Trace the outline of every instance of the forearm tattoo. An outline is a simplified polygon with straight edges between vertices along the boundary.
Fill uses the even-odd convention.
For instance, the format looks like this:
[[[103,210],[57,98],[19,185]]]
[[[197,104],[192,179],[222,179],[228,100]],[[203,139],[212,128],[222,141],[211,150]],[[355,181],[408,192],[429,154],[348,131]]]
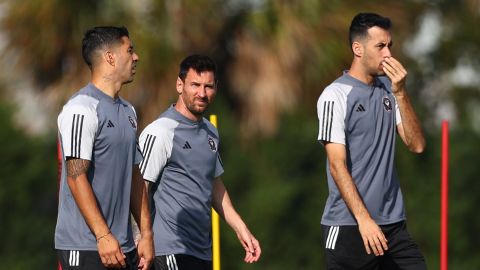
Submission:
[[[82,174],[87,172],[89,167],[90,161],[82,159],[68,159],[66,163],[67,165],[67,175],[75,180],[78,176]]]

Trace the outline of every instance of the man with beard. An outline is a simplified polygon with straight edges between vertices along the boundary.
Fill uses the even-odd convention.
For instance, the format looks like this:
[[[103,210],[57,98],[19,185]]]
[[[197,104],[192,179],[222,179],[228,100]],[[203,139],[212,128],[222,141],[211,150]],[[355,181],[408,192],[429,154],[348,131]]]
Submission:
[[[224,170],[219,153],[219,135],[215,127],[203,117],[204,112],[213,100],[217,90],[216,73],[216,65],[210,57],[199,55],[190,55],[181,62],[179,75],[176,82],[176,89],[178,93],[178,100],[145,129],[140,136],[140,145],[145,158],[140,164],[140,169],[150,194],[153,198],[153,226],[156,257],[153,264],[155,269],[208,270],[212,269],[211,256],[211,206],[219,213],[234,230],[246,252],[244,262],[253,263],[259,259],[261,252],[259,243],[251,233],[231,203],[228,193],[220,177]]]

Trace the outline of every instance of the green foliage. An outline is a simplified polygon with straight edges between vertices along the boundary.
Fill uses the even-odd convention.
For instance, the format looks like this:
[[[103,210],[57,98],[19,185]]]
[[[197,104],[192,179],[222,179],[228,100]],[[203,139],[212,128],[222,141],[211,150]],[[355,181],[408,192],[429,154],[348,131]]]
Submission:
[[[81,71],[87,69],[81,60],[79,45],[84,30],[96,24],[127,25],[140,57],[138,74],[127,99],[135,104],[142,125],[156,117],[173,97],[178,61],[188,53],[201,52],[212,54],[219,64],[220,92],[209,113],[218,114],[222,156],[225,166],[224,180],[236,207],[262,245],[263,255],[259,264],[247,265],[243,263],[243,250],[231,229],[222,222],[222,269],[322,269],[324,265],[320,231],[320,220],[327,195],[324,148],[316,142],[317,124],[315,105],[320,91],[350,65],[351,55],[347,40],[347,30],[351,17],[359,11],[374,11],[392,17],[394,24],[394,54],[399,56],[409,72],[408,90],[425,128],[427,139],[427,151],[420,155],[411,154],[398,139],[396,161],[397,169],[406,203],[409,231],[424,252],[430,269],[437,269],[439,264],[440,206],[440,132],[437,118],[438,104],[447,101],[454,105],[456,120],[451,122],[450,239],[450,268],[455,269],[480,269],[479,249],[474,236],[480,222],[476,207],[480,202],[476,154],[480,151],[479,96],[478,85],[451,88],[437,94],[444,99],[432,100],[436,93],[426,98],[420,90],[439,81],[458,63],[480,68],[479,4],[476,0],[448,1],[382,1],[327,1],[315,0],[293,1],[220,1],[216,0],[152,1],[72,1],[44,0],[5,1],[1,25],[5,35],[7,52],[14,52],[16,63],[31,75],[40,89],[61,88],[85,80]],[[5,233],[0,248],[3,269],[55,269],[55,255],[53,244],[57,192],[54,136],[40,139],[27,136],[15,128],[11,118],[14,108],[1,104],[0,109],[0,146],[2,150],[0,172],[0,230]],[[405,59],[404,42],[412,37],[425,10],[439,12],[444,30],[434,49],[422,59]],[[279,115],[278,130],[271,136],[247,135],[242,122],[246,111],[261,108]],[[295,82],[263,94],[259,103],[254,97],[264,89],[250,89],[263,79],[261,75],[267,75],[272,83],[285,78]],[[295,100],[288,109],[280,110],[276,97],[296,87],[283,98]],[[235,91],[239,83],[246,85],[247,91]],[[252,114],[251,118],[266,119],[262,113]],[[264,58],[258,52],[271,53],[274,57]],[[62,95],[61,90],[50,95]],[[276,72],[257,73],[263,70]]]
[[[0,229],[3,233],[0,248],[0,256],[2,260],[2,268],[15,270],[26,269],[52,269],[56,266],[54,249],[52,245],[54,228],[56,219],[56,200],[57,196],[55,140],[33,140],[14,127],[11,118],[11,108],[2,103],[0,107],[0,147],[2,153],[0,157],[0,208]]]
[[[468,128],[464,127],[453,131],[450,135],[451,152],[450,161],[450,184],[449,188],[450,194],[449,215],[450,263],[461,269],[480,269],[480,262],[476,256],[467,254],[479,254],[480,250],[475,240],[474,234],[480,226],[480,217],[477,213],[477,208],[480,203],[480,198],[478,195],[480,191],[480,186],[478,182],[478,167],[477,154],[480,150],[480,135]]]

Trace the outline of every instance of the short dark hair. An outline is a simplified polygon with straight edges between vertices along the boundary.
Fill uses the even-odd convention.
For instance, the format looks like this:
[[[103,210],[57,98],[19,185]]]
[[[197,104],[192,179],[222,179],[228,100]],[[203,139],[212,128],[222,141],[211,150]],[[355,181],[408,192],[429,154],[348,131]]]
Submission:
[[[86,63],[91,70],[93,67],[93,57],[96,50],[114,45],[115,45],[121,42],[122,37],[129,37],[129,33],[126,27],[102,26],[98,27],[95,27],[86,31],[82,41],[82,55]]]
[[[216,71],[217,73],[216,63],[209,57],[205,55],[194,54],[185,58],[180,64],[180,69],[178,77],[184,82],[189,70],[192,69],[198,73],[200,73],[205,71],[209,71],[213,72],[215,81],[216,83],[217,78]]]
[[[379,27],[385,30],[389,30],[391,28],[392,24],[390,19],[379,15],[374,13],[358,13],[353,19],[350,26],[349,31],[349,41],[351,46],[356,38],[363,38],[367,36],[368,30],[369,29],[375,26]]]

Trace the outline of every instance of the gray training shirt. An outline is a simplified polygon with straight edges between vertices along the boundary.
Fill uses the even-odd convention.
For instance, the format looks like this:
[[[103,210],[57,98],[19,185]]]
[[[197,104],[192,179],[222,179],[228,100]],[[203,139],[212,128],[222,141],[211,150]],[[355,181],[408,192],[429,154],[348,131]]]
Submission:
[[[154,183],[153,208],[153,222],[154,240],[156,256],[175,254],[186,254],[205,260],[211,260],[211,202],[214,179],[224,173],[218,150],[219,138],[217,130],[206,118],[197,122],[187,119],[172,106],[157,119],[145,128],[141,134],[139,143],[145,158],[140,164],[140,168],[143,178]]]
[[[347,166],[360,195],[373,219],[380,225],[391,224],[405,219],[404,204],[394,165],[396,127],[401,121],[399,110],[395,99],[390,90],[391,84],[387,77],[377,77],[372,87],[352,77],[346,72],[325,89],[318,100],[317,106],[319,122],[319,131],[318,140],[322,142],[330,142],[346,145],[346,160]],[[329,169],[329,165],[327,160],[327,173],[329,192],[322,219],[322,224],[327,226],[358,225],[341,196]]]
[[[78,92],[67,102],[58,118],[59,138],[62,150],[62,170],[60,187],[58,217],[55,233],[55,248],[62,250],[97,250],[96,238],[87,225],[77,206],[67,183],[66,166],[65,161],[67,156],[91,161],[87,176],[97,200],[97,204],[110,230],[119,242],[124,252],[129,252],[135,248],[134,240],[130,223],[130,196],[133,165],[138,163],[143,159],[137,146],[136,135],[137,128],[135,111],[129,103],[120,98],[114,99],[102,92],[92,84],[89,84]]]

